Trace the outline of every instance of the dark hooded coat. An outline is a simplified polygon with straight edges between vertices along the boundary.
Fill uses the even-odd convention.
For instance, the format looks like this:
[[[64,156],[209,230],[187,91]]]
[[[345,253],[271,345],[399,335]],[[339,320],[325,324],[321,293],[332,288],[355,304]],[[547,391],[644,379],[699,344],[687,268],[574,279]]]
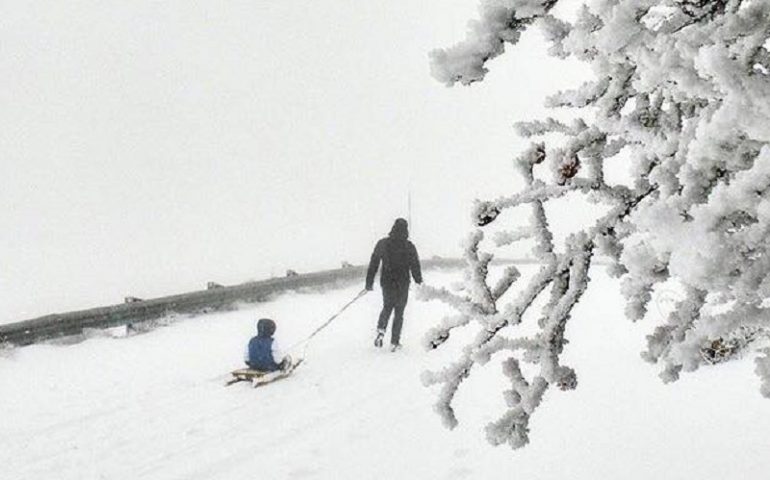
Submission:
[[[410,275],[418,284],[422,282],[421,268],[417,251],[414,245],[408,239],[408,226],[406,220],[399,218],[395,222],[388,236],[378,241],[372,254],[367,273],[366,288],[371,289],[378,269],[381,263],[380,283],[383,288],[394,287],[408,287],[410,280]]]
[[[264,318],[258,321],[257,326],[258,335],[250,340],[248,346],[248,358],[247,362],[248,366],[254,369],[262,371],[271,371],[280,370],[280,366],[273,357],[273,335],[276,329],[276,325],[274,321],[270,319]]]

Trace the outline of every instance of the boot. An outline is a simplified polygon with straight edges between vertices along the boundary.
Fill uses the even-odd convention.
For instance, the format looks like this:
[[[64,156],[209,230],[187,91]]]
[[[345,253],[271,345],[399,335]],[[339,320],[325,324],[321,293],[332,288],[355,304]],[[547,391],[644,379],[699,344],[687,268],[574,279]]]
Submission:
[[[377,330],[377,335],[374,341],[374,346],[379,348],[383,346],[383,341],[384,333],[386,333],[382,330]]]

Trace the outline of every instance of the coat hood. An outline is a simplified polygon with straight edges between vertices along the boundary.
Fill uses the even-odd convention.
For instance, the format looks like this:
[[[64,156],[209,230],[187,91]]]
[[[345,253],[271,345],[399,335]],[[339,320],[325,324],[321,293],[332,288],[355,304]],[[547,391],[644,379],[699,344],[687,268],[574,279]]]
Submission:
[[[402,218],[396,219],[390,232],[388,237],[395,238],[405,240],[409,238],[408,229],[408,224],[406,220]]]
[[[258,321],[257,326],[258,337],[271,337],[274,333],[276,329],[276,325],[274,321],[267,318],[263,318]]]

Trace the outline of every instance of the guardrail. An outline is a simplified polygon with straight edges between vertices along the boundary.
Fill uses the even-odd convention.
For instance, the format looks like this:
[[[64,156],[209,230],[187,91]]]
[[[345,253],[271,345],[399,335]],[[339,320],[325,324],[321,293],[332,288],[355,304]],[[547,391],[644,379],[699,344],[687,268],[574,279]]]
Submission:
[[[126,303],[65,313],[53,314],[15,323],[0,325],[0,344],[22,346],[44,341],[81,334],[88,329],[102,329],[127,325],[132,325],[159,319],[174,314],[187,314],[204,313],[231,308],[235,303],[253,303],[263,301],[275,294],[298,289],[319,287],[337,283],[351,283],[364,280],[366,266],[348,266],[344,268],[305,274],[295,274],[285,277],[245,283],[233,286],[223,286],[210,282],[207,290],[198,291],[146,300],[127,296]],[[456,268],[464,265],[463,260],[435,258],[421,262],[424,269],[441,268]]]

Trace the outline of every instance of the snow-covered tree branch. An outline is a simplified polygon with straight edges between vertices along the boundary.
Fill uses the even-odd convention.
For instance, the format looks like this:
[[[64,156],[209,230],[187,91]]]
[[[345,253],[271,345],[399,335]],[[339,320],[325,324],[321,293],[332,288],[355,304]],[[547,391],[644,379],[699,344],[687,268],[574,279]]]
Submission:
[[[423,343],[429,348],[441,348],[455,329],[478,323],[480,332],[457,360],[440,371],[425,373],[424,384],[441,386],[437,408],[449,428],[457,424],[452,400],[465,379],[497,353],[506,356],[502,370],[511,383],[502,391],[509,409],[487,427],[487,437],[492,444],[508,443],[516,449],[529,442],[529,419],[551,386],[567,391],[577,386],[576,370],[561,363],[565,329],[573,309],[590,283],[589,272],[595,254],[610,258],[610,274],[618,278],[627,304],[625,314],[632,321],[644,319],[656,285],[675,281],[685,293],[666,320],[649,335],[644,360],[661,364],[663,381],[675,381],[681,373],[737,358],[755,349],[762,394],[770,398],[770,355],[767,344],[770,321],[770,258],[767,254],[770,225],[770,0],[597,0],[581,7],[572,22],[551,15],[556,0],[481,0],[480,15],[463,42],[432,54],[434,77],[448,85],[478,82],[488,73],[487,62],[518,41],[524,29],[538,27],[550,45],[549,54],[561,58],[571,57],[590,64],[596,79],[549,97],[547,107],[572,109],[580,117],[570,124],[550,118],[518,124],[519,134],[537,140],[515,162],[525,184],[522,190],[502,198],[477,202],[473,210],[474,229],[465,245],[466,281],[458,293],[424,286],[421,296],[446,302],[458,311],[432,330]],[[540,271],[519,288],[520,272],[511,266],[493,283],[489,276],[493,254],[484,250],[485,231],[515,218],[505,212],[529,208],[530,222],[526,227],[505,225],[493,235],[493,249],[504,249],[523,240],[534,242],[533,255],[541,262]],[[566,195],[583,195],[603,207],[604,216],[557,246],[544,205]],[[545,298],[535,334],[516,336],[515,331],[540,296]],[[627,163],[628,184],[608,184],[604,174],[605,161]],[[528,379],[521,362],[537,367]]]

